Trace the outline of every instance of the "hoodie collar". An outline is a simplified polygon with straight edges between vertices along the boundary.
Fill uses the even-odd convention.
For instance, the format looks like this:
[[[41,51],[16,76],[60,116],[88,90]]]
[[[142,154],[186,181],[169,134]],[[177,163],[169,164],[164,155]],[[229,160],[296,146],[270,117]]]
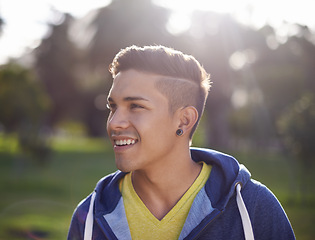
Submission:
[[[229,155],[213,150],[209,149],[197,148],[191,148],[191,155],[193,160],[197,162],[203,161],[207,163],[212,165],[212,170],[209,178],[205,186],[206,191],[208,196],[209,197],[213,207],[218,209],[223,210],[229,200],[235,193],[235,187],[238,182],[244,187],[251,176],[249,172],[244,165],[238,163],[238,161],[233,157]]]
[[[234,157],[214,150],[201,148],[191,148],[191,157],[196,162],[204,161],[206,163],[212,165],[212,168],[210,176],[205,186],[206,192],[214,208],[221,210],[225,207],[230,198],[235,194],[235,187],[238,182],[244,187],[251,176],[249,172],[244,165],[238,163],[238,162]],[[126,173],[118,171],[101,179],[97,184],[95,189],[97,193],[95,201],[96,203],[95,207],[97,213],[104,214],[113,211],[121,198],[121,194],[119,190],[119,181]]]
[[[119,188],[119,181],[126,173],[122,172],[118,170],[118,171],[109,175],[99,180],[99,181],[96,186],[95,190],[97,193],[95,200],[95,208],[96,216],[103,216],[103,215],[113,211],[117,205],[121,197],[121,194]]]

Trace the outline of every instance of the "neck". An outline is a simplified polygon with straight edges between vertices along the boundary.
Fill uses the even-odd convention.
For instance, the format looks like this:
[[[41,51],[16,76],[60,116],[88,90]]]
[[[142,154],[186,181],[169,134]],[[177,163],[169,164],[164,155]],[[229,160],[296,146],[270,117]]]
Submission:
[[[135,191],[146,206],[154,216],[160,220],[172,209],[197,178],[201,169],[201,165],[194,162],[191,158],[189,148],[188,151],[181,153],[172,159],[168,159],[158,166],[154,166],[149,169],[141,170],[137,170],[132,173],[132,180]]]

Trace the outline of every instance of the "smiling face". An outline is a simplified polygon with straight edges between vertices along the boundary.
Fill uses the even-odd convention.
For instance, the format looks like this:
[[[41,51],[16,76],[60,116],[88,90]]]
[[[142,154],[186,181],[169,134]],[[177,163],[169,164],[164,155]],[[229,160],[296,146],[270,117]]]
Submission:
[[[168,99],[156,88],[154,84],[160,77],[159,75],[145,73],[134,70],[127,70],[119,73],[114,79],[113,84],[108,97],[108,104],[110,111],[107,123],[107,130],[114,148],[116,165],[119,170],[126,172],[138,170],[144,170],[153,167],[157,167],[161,164],[167,164],[167,161],[171,161],[176,155],[176,140],[177,138],[175,133],[178,128],[180,121],[177,113],[170,114]]]

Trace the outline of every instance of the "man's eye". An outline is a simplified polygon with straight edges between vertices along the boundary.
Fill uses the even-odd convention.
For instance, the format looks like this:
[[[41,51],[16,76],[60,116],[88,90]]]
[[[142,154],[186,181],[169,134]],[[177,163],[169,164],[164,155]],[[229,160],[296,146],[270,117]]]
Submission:
[[[140,109],[145,107],[142,106],[137,104],[131,104],[130,107],[131,109],[135,109],[140,108]]]
[[[107,103],[106,107],[111,111],[113,111],[116,107],[116,105],[114,104]]]

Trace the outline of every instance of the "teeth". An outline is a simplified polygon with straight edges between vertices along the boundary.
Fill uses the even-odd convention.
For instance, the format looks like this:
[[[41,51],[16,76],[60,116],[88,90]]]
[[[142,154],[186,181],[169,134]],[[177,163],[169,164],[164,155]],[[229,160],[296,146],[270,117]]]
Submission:
[[[127,140],[117,140],[115,141],[115,145],[121,146],[126,145],[130,145],[135,144],[136,141],[134,140],[129,139]]]

